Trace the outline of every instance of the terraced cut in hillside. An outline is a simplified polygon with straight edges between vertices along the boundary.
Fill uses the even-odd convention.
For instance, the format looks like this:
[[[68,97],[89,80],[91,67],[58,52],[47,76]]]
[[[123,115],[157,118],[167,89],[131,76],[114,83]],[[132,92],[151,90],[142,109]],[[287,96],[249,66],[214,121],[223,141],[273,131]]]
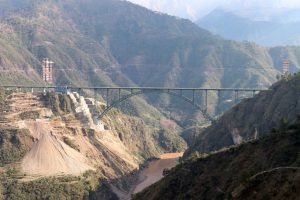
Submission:
[[[163,127],[154,129],[146,126],[142,120],[124,115],[118,111],[114,111],[112,115],[106,117],[100,122],[95,115],[106,105],[90,98],[85,98],[75,93],[64,94],[52,93],[43,94],[39,93],[9,92],[1,102],[7,106],[1,108],[2,115],[0,127],[2,134],[0,149],[0,164],[4,166],[2,174],[11,173],[9,166],[13,166],[15,177],[22,182],[30,184],[32,180],[36,184],[38,179],[42,177],[59,176],[81,176],[87,173],[91,175],[83,176],[89,179],[93,175],[93,190],[101,190],[106,186],[108,194],[114,195],[113,188],[116,193],[128,193],[134,181],[134,174],[145,161],[146,159],[157,156],[162,153],[171,149],[182,151],[186,148],[184,141],[177,138],[167,145],[161,144],[157,135],[164,134]],[[104,186],[97,181],[97,176],[101,180],[107,180],[108,185]],[[120,185],[123,176],[128,176],[125,186]],[[8,189],[10,185],[5,186],[5,180],[3,188]],[[20,192],[25,192],[19,188]]]

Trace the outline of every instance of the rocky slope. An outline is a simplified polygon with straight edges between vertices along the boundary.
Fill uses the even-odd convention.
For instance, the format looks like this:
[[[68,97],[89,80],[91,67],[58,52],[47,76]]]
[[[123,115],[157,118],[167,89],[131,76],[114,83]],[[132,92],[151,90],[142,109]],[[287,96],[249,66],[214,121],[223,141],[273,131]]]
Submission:
[[[299,196],[300,156],[299,158],[300,148],[300,121],[282,129],[278,129],[278,133],[256,140],[232,148],[208,155],[200,156],[184,162],[167,172],[165,178],[136,195],[133,199],[146,199],[150,200],[159,199],[243,199],[255,199],[296,200]]]
[[[244,141],[255,139],[270,133],[273,128],[286,121],[291,121],[295,119],[300,112],[300,106],[299,102],[300,90],[299,91],[300,78],[299,74],[289,78],[291,80],[282,80],[272,86],[268,91],[262,92],[253,98],[244,100],[227,112],[213,125],[202,132],[198,138],[194,146],[189,149],[186,153],[186,156],[195,151],[206,152],[220,149],[228,146],[242,143]]]
[[[81,187],[80,191],[61,194],[67,196],[88,194],[100,197],[102,195],[114,195],[129,192],[130,186],[133,182],[134,178],[133,174],[142,167],[143,163],[148,159],[159,156],[162,152],[183,151],[186,147],[186,143],[179,136],[180,129],[175,126],[171,128],[165,126],[158,120],[150,122],[144,122],[141,118],[127,116],[117,110],[113,111],[100,122],[91,118],[93,109],[101,110],[106,105],[89,98],[84,98],[78,95],[51,93],[44,95],[42,93],[16,92],[1,90],[1,121],[0,128],[1,132],[0,149],[0,173],[4,176],[1,180],[4,190],[2,194],[8,199],[14,199],[14,195],[21,194],[21,199],[42,198],[41,194],[34,194],[24,189],[33,184],[39,191],[43,182],[64,182],[62,187],[75,183],[74,188]],[[63,180],[48,178],[51,176],[61,176]],[[15,181],[16,187],[9,182],[10,178]],[[84,188],[81,184],[86,181],[90,182]],[[51,191],[47,191],[44,195],[51,195]],[[77,105],[77,99],[83,103]],[[47,177],[42,181],[37,181],[43,177]],[[11,187],[15,187],[15,191],[10,191]],[[72,176],[79,176],[79,179]],[[63,181],[64,176],[67,180]]]

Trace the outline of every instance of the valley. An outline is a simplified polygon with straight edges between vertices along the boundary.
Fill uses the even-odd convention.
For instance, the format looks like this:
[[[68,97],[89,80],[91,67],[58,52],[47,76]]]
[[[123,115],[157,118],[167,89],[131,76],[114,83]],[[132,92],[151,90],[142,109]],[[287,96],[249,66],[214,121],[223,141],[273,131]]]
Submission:
[[[192,129],[186,133],[198,132],[188,147],[179,132],[175,135],[176,123],[164,118],[153,119],[151,123],[136,117],[127,115],[115,108],[105,114],[100,120],[96,117],[107,107],[104,102],[72,92],[35,91],[1,90],[1,152],[2,195],[7,199],[24,199],[56,196],[50,191],[59,185],[60,195],[66,197],[71,196],[75,199],[95,198],[101,199],[159,199],[162,195],[169,199],[180,197],[179,199],[198,199],[200,194],[204,198],[227,198],[241,199],[248,195],[249,190],[259,190],[257,184],[264,185],[264,178],[268,178],[273,186],[265,193],[266,197],[271,193],[278,199],[286,199],[290,195],[291,199],[295,199],[295,192],[289,187],[298,188],[298,182],[294,177],[298,177],[299,173],[298,160],[299,147],[298,142],[298,120],[299,74],[282,79],[273,85],[270,89],[259,92],[252,97],[243,100],[210,125],[201,127],[202,130]],[[44,182],[51,185],[50,190],[42,191],[34,194],[26,192],[32,183],[39,190]],[[285,177],[280,183],[285,185],[290,184],[278,193],[273,191],[278,183],[271,178],[275,176]],[[235,175],[231,175],[234,180],[223,174],[223,167],[232,174],[242,162],[243,168]],[[76,191],[63,189],[69,186],[82,188]],[[194,186],[187,190],[182,190],[185,184]],[[174,188],[177,183],[181,185],[176,193]],[[194,180],[195,176],[200,176],[200,182]],[[255,112],[245,112],[250,107]],[[250,152],[254,152],[253,156],[246,157]],[[269,151],[270,146],[278,149]],[[280,116],[271,113],[280,112]],[[221,188],[215,191],[214,187]],[[266,192],[260,191],[259,195]],[[15,186],[15,190],[10,189]]]
[[[170,153],[168,154],[164,154],[160,155],[158,160],[151,161],[146,168],[141,172],[140,173],[139,178],[140,182],[134,189],[133,193],[137,193],[142,191],[142,190],[155,183],[163,178],[163,172],[165,169],[169,169],[175,167],[178,163],[178,159],[182,157],[183,153]]]
[[[143,166],[146,161],[172,149],[176,151],[183,151],[186,147],[186,143],[176,135],[174,139],[170,138],[170,143],[160,146],[161,142],[154,136],[157,134],[164,134],[162,128],[145,124],[140,120],[136,118],[127,116],[117,111],[113,112],[104,118],[101,124],[93,118],[92,109],[103,109],[104,103],[95,101],[91,98],[87,99],[75,93],[64,94],[51,92],[46,94],[40,93],[5,91],[3,89],[2,94],[6,106],[1,111],[2,115],[1,128],[1,135],[7,131],[24,130],[26,134],[22,135],[17,133],[15,141],[2,138],[1,153],[3,160],[1,163],[4,171],[0,173],[4,175],[13,169],[13,174],[9,175],[12,179],[25,185],[32,182],[37,183],[42,177],[65,176],[79,176],[88,172],[87,179],[92,179],[94,185],[92,190],[96,190],[97,183],[107,180],[110,190],[116,190],[108,192],[114,194],[130,192],[130,185],[135,183],[136,172]],[[18,160],[10,160],[7,155],[13,156],[12,159],[19,154]],[[20,188],[23,198],[28,198]],[[136,136],[139,135],[139,140],[135,140]],[[90,106],[86,103],[92,103]],[[166,139],[171,136],[165,136]],[[8,199],[13,197],[7,196]],[[21,147],[14,147],[16,145]]]
[[[165,173],[168,174],[161,180],[139,193],[134,195],[133,199],[148,199],[150,200],[159,199],[163,196],[166,199],[283,199],[297,199],[299,192],[299,177],[300,173],[299,160],[300,145],[299,140],[299,114],[298,107],[300,74],[298,73],[273,85],[268,91],[262,92],[251,99],[245,100],[228,111],[214,124],[203,131],[197,138],[195,143],[186,151],[181,163]],[[272,112],[279,112],[282,114],[272,114]]]
[[[284,200],[295,200],[299,197],[300,113],[300,46],[266,46],[242,39],[246,37],[255,37],[257,32],[250,32],[252,25],[270,30],[259,22],[248,21],[218,10],[202,20],[200,24],[217,24],[218,31],[225,31],[232,26],[243,31],[236,41],[225,39],[200,27],[191,21],[150,10],[127,1],[113,0],[0,0],[0,200],[68,200],[127,200],[131,199],[152,200],[194,200],[204,199],[229,200],[235,199]],[[267,32],[267,39],[259,38],[264,42],[285,42],[295,39],[281,34],[284,30],[277,30],[272,33]],[[292,22],[293,30],[298,30]]]

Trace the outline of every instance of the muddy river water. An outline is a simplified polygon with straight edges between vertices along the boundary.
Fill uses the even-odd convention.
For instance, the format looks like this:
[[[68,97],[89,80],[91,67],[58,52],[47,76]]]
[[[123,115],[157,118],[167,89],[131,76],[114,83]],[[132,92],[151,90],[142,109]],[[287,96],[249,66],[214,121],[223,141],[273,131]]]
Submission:
[[[165,154],[161,155],[159,160],[151,161],[148,166],[147,168],[146,168],[140,173],[139,178],[139,184],[135,187],[134,192],[135,193],[142,191],[145,188],[149,186],[163,178],[163,170],[169,168],[167,169],[174,167],[178,162],[178,158],[182,157],[183,153],[167,153],[169,154]]]

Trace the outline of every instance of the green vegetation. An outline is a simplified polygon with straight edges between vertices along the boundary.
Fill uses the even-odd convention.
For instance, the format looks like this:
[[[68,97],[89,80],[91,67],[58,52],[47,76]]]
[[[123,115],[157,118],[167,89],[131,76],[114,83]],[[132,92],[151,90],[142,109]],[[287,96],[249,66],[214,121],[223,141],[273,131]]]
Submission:
[[[0,178],[2,185],[2,190],[1,194],[8,200],[21,200],[42,199],[46,200],[67,199],[77,200],[88,199],[89,195],[98,188],[99,180],[99,175],[95,172],[87,172],[81,177],[70,176],[56,177],[50,177],[40,178],[35,180],[29,181],[23,181],[16,178],[12,173],[7,171],[6,173],[1,174]],[[18,173],[17,171],[13,173]]]
[[[34,81],[29,77],[23,74],[19,74],[18,72],[5,72],[0,74],[0,85],[30,85],[34,85],[37,83]],[[0,43],[1,45],[1,41]]]
[[[64,94],[52,92],[51,93],[47,93],[43,98],[46,105],[46,106],[52,110],[54,114],[58,115],[61,114],[67,114],[72,112],[73,110],[72,104],[70,98],[65,94]]]
[[[0,89],[0,111],[2,112],[6,110],[8,110],[8,106],[6,102],[7,96],[11,94],[12,92],[13,91],[8,91],[1,88]]]
[[[300,97],[300,74],[298,73],[293,75],[287,80],[281,80],[273,85],[270,90],[262,92],[251,99],[246,99],[225,113],[218,121],[218,122],[209,127],[198,135],[193,146],[190,147],[185,154],[187,158],[191,153],[196,151],[201,152],[208,152],[217,150],[236,144],[234,140],[239,136],[245,141],[251,140],[274,132],[284,132],[289,124],[295,120],[300,112],[300,107],[297,105]],[[276,127],[276,131],[272,130]]]
[[[183,151],[184,150],[187,148],[186,143],[185,144],[182,140],[182,138],[179,138],[175,133],[174,135],[174,130],[162,128],[163,129],[160,129],[158,133],[158,137],[157,141],[159,142],[159,146],[160,146],[167,152],[176,152],[179,150]]]
[[[40,116],[39,112],[35,111],[26,111],[28,112],[24,112],[20,114],[20,118],[23,120],[27,119],[31,119],[34,120],[40,118]]]
[[[28,130],[18,129],[1,129],[0,132],[0,166],[14,162],[20,161],[20,160],[25,154],[29,149],[29,147],[32,142],[32,138],[31,138]]]
[[[115,127],[121,141],[127,146],[136,152],[136,154],[142,156],[145,160],[154,156],[158,156],[165,152],[175,152],[184,151],[187,147],[186,143],[179,135],[180,130],[178,127],[174,128],[165,128],[157,121],[148,119],[147,123],[143,120],[139,118],[135,117],[129,117],[123,114],[115,109],[113,109],[113,113],[109,113],[108,117],[104,119],[105,124],[106,122],[111,127]],[[137,137],[140,140],[136,140]],[[134,133],[134,135],[131,134]]]
[[[280,125],[276,134],[268,135],[259,140],[253,141],[225,150],[204,157],[188,160],[167,171],[164,179],[148,188],[139,194],[135,195],[134,199],[145,199],[152,200],[164,198],[165,199],[249,199],[263,199],[268,196],[268,199],[284,200],[297,199],[300,193],[295,189],[300,183],[299,177],[300,173],[299,157],[300,149],[300,119],[288,126],[284,125],[285,130]]]
[[[74,144],[74,140],[73,140],[66,136],[63,136],[63,140],[65,144],[69,145],[70,147],[78,151],[80,151],[79,147],[78,146]]]

